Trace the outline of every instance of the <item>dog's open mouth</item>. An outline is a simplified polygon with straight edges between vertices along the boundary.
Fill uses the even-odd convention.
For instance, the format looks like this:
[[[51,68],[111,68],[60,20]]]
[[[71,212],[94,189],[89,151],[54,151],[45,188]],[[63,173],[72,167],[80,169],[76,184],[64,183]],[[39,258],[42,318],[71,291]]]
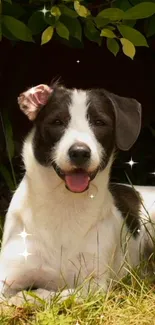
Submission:
[[[77,169],[65,175],[64,178],[66,185],[66,186],[70,191],[74,192],[79,193],[83,192],[88,189],[90,180],[91,179],[89,174],[85,171],[81,169]]]
[[[89,187],[90,182],[94,179],[98,171],[98,169],[90,173],[83,169],[74,169],[68,172],[66,172],[62,170],[55,164],[53,164],[53,166],[56,172],[61,179],[65,182],[66,188],[72,192],[77,193],[81,193],[87,190]]]

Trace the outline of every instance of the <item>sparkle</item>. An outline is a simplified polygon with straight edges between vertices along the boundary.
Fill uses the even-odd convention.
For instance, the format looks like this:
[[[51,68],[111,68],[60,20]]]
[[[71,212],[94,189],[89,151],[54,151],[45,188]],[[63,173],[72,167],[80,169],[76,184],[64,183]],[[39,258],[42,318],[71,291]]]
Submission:
[[[39,11],[42,12],[44,15],[45,16],[47,12],[49,12],[49,10],[47,10],[45,6],[44,7],[42,10]]]
[[[23,253],[19,253],[19,255],[22,255],[25,259],[26,260],[28,259],[26,258],[30,255],[33,255],[27,251],[26,244],[26,240],[27,236],[31,235],[27,233],[25,229],[25,227],[22,232],[19,234],[18,235],[23,239],[24,243],[24,252]]]
[[[153,172],[149,173],[155,176],[155,171]]]
[[[28,259],[26,258],[30,255],[32,255],[30,252],[29,254],[26,248],[25,249],[23,253],[19,253],[19,255],[22,255],[25,259],[26,260]]]
[[[80,63],[80,60],[75,61],[78,63]]]
[[[91,200],[92,199],[95,197],[92,193],[90,196]]]
[[[140,229],[137,229],[137,232],[140,233]]]
[[[132,160],[132,156],[129,162],[126,162],[126,164],[130,165],[130,166],[132,170],[133,165],[138,163],[139,162],[135,162]]]
[[[29,234],[25,231],[25,227],[22,232],[19,234],[17,235],[21,236],[22,239],[23,237],[24,243],[26,238],[26,237],[30,235],[31,234]]]

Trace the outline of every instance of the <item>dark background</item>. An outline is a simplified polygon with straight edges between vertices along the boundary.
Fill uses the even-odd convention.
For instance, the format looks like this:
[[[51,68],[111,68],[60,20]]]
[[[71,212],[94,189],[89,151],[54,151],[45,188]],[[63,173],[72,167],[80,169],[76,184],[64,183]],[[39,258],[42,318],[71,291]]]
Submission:
[[[43,46],[21,42],[13,44],[5,39],[0,45],[0,108],[2,117],[7,110],[13,129],[13,134],[16,152],[13,162],[18,182],[22,176],[22,172],[20,154],[21,147],[24,137],[32,125],[20,111],[17,104],[17,97],[19,93],[30,87],[41,83],[45,83],[49,84],[53,78],[61,78],[62,83],[69,87],[85,88],[98,87],[102,87],[108,90],[123,96],[134,97],[141,103],[143,108],[142,125],[141,133],[136,143],[130,151],[126,152],[120,152],[117,157],[112,174],[112,180],[120,182],[128,182],[126,175],[128,175],[132,183],[140,185],[155,185],[155,176],[150,173],[155,171],[155,137],[152,131],[155,127],[155,42],[152,41],[149,48],[137,48],[137,52],[133,61],[122,53],[115,58],[106,48],[106,46],[100,47],[94,43],[85,40],[84,48],[71,48],[56,41],[53,41]],[[10,200],[11,195],[2,176],[0,174],[0,214],[3,216]],[[6,150],[4,134],[0,123],[0,164],[4,164],[10,169]],[[125,164],[131,157],[138,163],[131,168],[129,165]]]

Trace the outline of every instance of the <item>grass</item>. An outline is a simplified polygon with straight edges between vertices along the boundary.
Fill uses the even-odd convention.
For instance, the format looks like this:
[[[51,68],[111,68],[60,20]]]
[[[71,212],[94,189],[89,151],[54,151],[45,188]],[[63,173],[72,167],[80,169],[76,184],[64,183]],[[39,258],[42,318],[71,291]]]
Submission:
[[[26,303],[23,307],[10,307],[4,304],[2,310],[0,310],[0,325],[129,325],[155,325],[155,293],[154,286],[151,284],[141,280],[134,274],[130,274],[130,281],[120,283],[114,290],[104,294],[98,291],[97,293],[88,295],[84,300],[80,302],[76,300],[76,295],[71,297],[63,302],[58,301],[58,299],[54,299],[49,305],[44,300],[40,306],[30,305]],[[14,155],[14,147],[12,129],[8,119],[5,120],[5,126],[1,116],[1,120],[6,142],[8,157],[11,168],[11,172],[10,174],[4,166],[0,165],[0,171],[11,191],[16,185],[15,173],[13,168],[12,159]]]
[[[104,294],[99,291],[94,294],[90,294],[82,301],[76,301],[76,295],[72,296],[65,301],[62,302],[58,301],[58,298],[53,300],[50,305],[43,301],[41,306],[36,306],[25,304],[24,307],[8,307],[0,314],[0,325],[22,325],[26,324],[31,325],[102,325],[125,325],[129,324],[134,325],[155,325],[155,295],[154,286],[139,280],[139,279],[135,281],[135,277],[131,284],[120,283],[114,290]]]

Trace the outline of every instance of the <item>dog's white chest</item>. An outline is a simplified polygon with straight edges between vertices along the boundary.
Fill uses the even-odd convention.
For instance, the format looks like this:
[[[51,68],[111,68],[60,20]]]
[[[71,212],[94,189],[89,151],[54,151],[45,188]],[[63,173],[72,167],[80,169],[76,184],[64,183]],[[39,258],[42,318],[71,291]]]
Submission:
[[[45,196],[43,189],[41,193],[39,190],[34,192],[27,182],[27,178],[25,177],[13,199],[12,208],[17,206],[17,202],[19,202],[19,197],[21,204],[18,213],[21,217],[20,229],[16,230],[18,234],[24,230],[29,234],[27,237],[25,242],[27,251],[31,254],[27,259],[27,265],[34,270],[36,279],[36,271],[42,279],[52,280],[52,289],[54,289],[65,284],[65,281],[71,285],[72,285],[80,270],[85,276],[90,274],[93,270],[95,266],[95,260],[98,252],[97,243],[98,230],[95,227],[92,231],[93,225],[93,220],[96,225],[96,215],[100,213],[100,209],[95,206],[92,201],[84,200],[82,205],[77,199],[75,203],[69,195],[62,199],[61,196],[61,189],[59,194],[53,198],[50,192],[47,191]],[[23,246],[22,238],[18,237],[19,245],[17,246],[24,248]],[[88,237],[87,233],[91,234]]]
[[[108,190],[103,200],[101,190],[93,201],[86,193],[83,200],[81,200],[82,195],[73,195],[60,185],[59,188],[51,192],[47,180],[45,188],[40,181],[31,183],[27,177],[25,176],[14,196],[8,212],[7,218],[5,235],[3,241],[3,251],[6,257],[8,251],[9,259],[15,261],[16,275],[19,285],[26,287],[35,284],[36,287],[43,287],[52,290],[56,290],[65,286],[74,287],[78,279],[78,284],[82,283],[91,274],[95,277],[103,274],[106,278],[110,277],[109,271],[112,269],[117,273],[123,260],[123,256],[120,247],[120,231],[123,221],[117,209],[109,209],[111,205],[111,196]],[[18,235],[24,230],[29,234],[25,241]],[[29,253],[26,262],[21,254],[25,249]],[[9,255],[10,250],[15,255]],[[11,280],[15,280],[12,274]],[[16,271],[19,270],[20,274]]]

